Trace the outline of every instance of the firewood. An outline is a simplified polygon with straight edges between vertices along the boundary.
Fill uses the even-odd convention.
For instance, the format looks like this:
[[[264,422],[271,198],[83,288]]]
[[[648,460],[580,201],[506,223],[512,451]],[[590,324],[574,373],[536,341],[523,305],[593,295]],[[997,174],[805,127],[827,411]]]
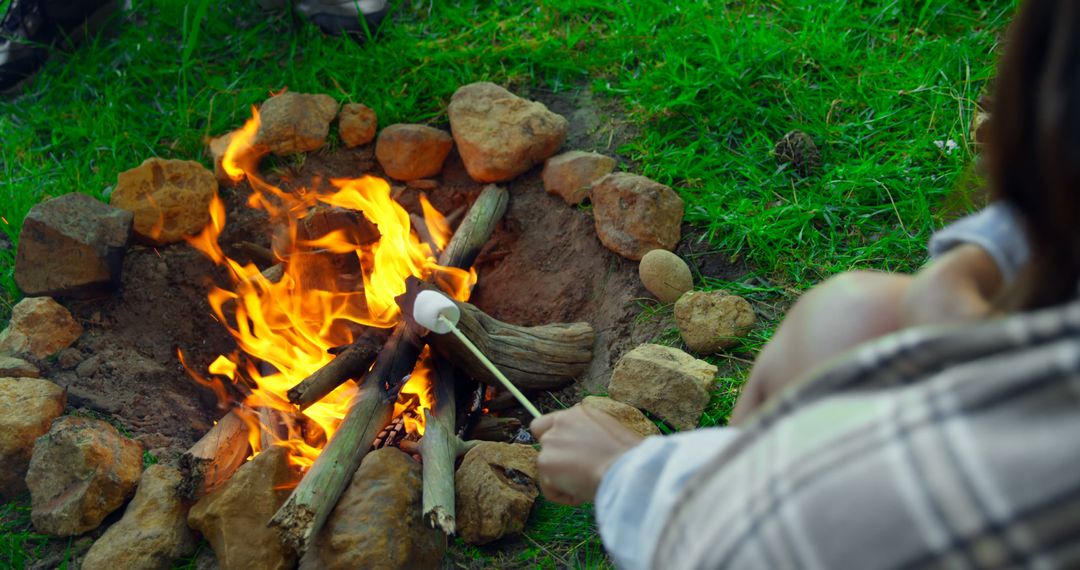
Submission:
[[[418,449],[423,461],[422,517],[434,528],[439,528],[448,535],[456,533],[455,482],[454,469],[461,443],[456,434],[456,384],[452,365],[444,359],[436,357],[435,362],[436,377],[433,390],[434,408],[424,410],[425,420],[425,432]]]
[[[394,401],[405,377],[412,372],[424,343],[403,319],[395,329],[389,340],[380,352],[371,371],[365,376],[362,385],[350,404],[350,408],[334,435],[307,473],[269,523],[279,530],[283,543],[302,554],[324,523],[379,432],[385,428],[391,419]],[[506,211],[509,194],[503,189],[491,184],[480,194],[440,258],[440,264],[464,269],[472,265],[482,245],[490,236],[498,220]]]
[[[239,411],[233,410],[220,419],[205,435],[180,457],[179,464],[182,475],[180,494],[184,500],[193,502],[213,491],[229,479],[232,475],[245,461],[250,454],[248,425],[239,415]]]
[[[517,433],[523,426],[522,422],[516,418],[508,417],[497,417],[490,415],[485,415],[480,417],[470,434],[472,439],[481,441],[508,442],[512,441]]]
[[[556,388],[567,384],[586,371],[591,363],[595,334],[592,326],[587,323],[554,324],[531,327],[523,327],[502,322],[486,314],[472,304],[457,302],[462,314],[457,328],[478,347],[515,386],[522,390],[543,390]],[[441,335],[429,334],[426,340],[440,354],[449,359],[475,379],[490,385],[499,385],[498,379],[452,334]]]
[[[315,372],[287,392],[288,400],[303,410],[320,400],[346,381],[362,377],[375,359],[379,351],[379,346],[371,337],[363,336],[340,353],[328,364]]]
[[[249,241],[242,241],[233,245],[234,247],[246,255],[254,265],[268,268],[280,262],[276,257],[271,249]]]

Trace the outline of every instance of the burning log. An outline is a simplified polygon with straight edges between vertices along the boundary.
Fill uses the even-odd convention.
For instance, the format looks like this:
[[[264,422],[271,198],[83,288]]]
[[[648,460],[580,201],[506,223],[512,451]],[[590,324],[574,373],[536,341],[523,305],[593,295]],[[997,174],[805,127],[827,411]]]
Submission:
[[[497,417],[490,415],[485,415],[480,417],[476,424],[471,431],[471,438],[480,441],[509,442],[514,440],[516,434],[522,429],[523,425],[521,421],[516,418],[508,417]],[[512,402],[516,405],[516,400]]]
[[[504,323],[486,314],[471,304],[458,302],[462,315],[457,326],[505,375],[513,384],[522,390],[542,390],[556,388],[568,383],[586,371],[591,361],[595,335],[593,328],[587,323],[554,324],[532,327],[524,327]],[[472,377],[486,384],[500,386],[499,382],[487,369],[453,334],[429,335],[428,342],[440,354],[454,362]]]
[[[465,446],[456,434],[456,385],[453,368],[444,358],[435,358],[437,377],[434,388],[434,409],[425,410],[425,432],[419,446],[419,451],[423,461],[423,518],[434,528],[439,528],[449,535],[456,532],[455,482],[454,469],[457,457]]]
[[[287,392],[288,400],[303,410],[320,400],[346,381],[361,377],[369,368],[379,352],[379,347],[370,337],[362,336],[359,340],[348,346],[328,364],[315,372]]]
[[[180,457],[179,464],[182,475],[182,481],[178,491],[184,500],[193,502],[213,491],[229,479],[232,475],[244,462],[249,455],[249,426],[239,415],[236,409],[227,414],[219,421],[196,443]]]
[[[271,249],[249,241],[241,241],[233,246],[238,250],[248,256],[249,259],[258,266],[269,267],[274,265],[279,262]]]
[[[405,377],[412,372],[424,343],[402,320],[376,359],[374,367],[365,377],[337,431],[299,484],[269,523],[279,530],[283,543],[302,553],[315,535],[320,530],[375,438],[391,419],[394,401]],[[466,269],[471,267],[483,244],[489,237],[499,219],[505,212],[508,201],[508,192],[492,184],[482,191],[438,261],[441,265]]]

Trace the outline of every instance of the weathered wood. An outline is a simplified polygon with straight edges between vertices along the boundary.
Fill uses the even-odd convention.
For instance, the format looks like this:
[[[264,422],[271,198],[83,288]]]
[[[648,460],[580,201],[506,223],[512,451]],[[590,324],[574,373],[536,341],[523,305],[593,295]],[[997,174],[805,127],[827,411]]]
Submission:
[[[464,269],[470,268],[506,211],[509,201],[509,194],[506,190],[495,185],[488,185],[480,193],[438,259],[439,265]]]
[[[327,445],[287,500],[270,521],[270,525],[277,527],[283,543],[299,553],[303,553],[325,521],[378,434],[390,422],[397,393],[404,379],[414,368],[423,344],[407,327],[402,326],[397,328],[377,358],[375,365],[350,403],[350,409]]]
[[[489,316],[471,304],[458,302],[461,313],[457,328],[478,347],[515,386],[522,390],[544,390],[563,386],[587,371],[591,361],[595,335],[593,328],[587,323],[554,324],[532,327],[525,327],[508,324]],[[439,335],[431,334],[426,340],[437,352],[450,360],[475,379],[490,385],[500,385],[496,377],[452,334]]]
[[[379,352],[379,346],[367,337],[361,337],[358,341],[344,349],[331,362],[308,377],[287,392],[289,401],[303,410],[320,400],[346,381],[360,378],[366,373]]]
[[[232,410],[220,419],[205,435],[180,457],[179,462],[182,478],[179,493],[184,500],[193,502],[208,494],[227,481],[238,468],[242,465],[250,454],[249,435],[249,427],[237,410]]]
[[[470,435],[472,439],[483,441],[504,442],[510,442],[521,429],[523,425],[521,421],[516,418],[508,417],[498,417],[491,415],[483,415],[478,420],[476,424],[472,429]],[[516,399],[512,402],[516,405]]]
[[[246,255],[250,260],[254,264],[261,267],[270,267],[280,262],[276,257],[271,249],[249,241],[242,241],[233,245],[234,247]]]
[[[456,532],[455,478],[454,469],[460,441],[456,434],[456,384],[453,366],[443,358],[435,357],[435,376],[433,391],[434,404],[431,410],[425,409],[425,432],[418,448],[423,461],[423,477],[422,510],[423,518],[434,528],[439,528],[449,536]]]

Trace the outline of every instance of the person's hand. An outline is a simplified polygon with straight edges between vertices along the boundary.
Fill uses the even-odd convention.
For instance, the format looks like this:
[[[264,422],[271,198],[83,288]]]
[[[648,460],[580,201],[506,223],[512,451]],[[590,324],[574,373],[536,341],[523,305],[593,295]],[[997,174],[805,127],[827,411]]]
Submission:
[[[540,489],[549,500],[559,503],[574,505],[593,500],[603,476],[612,463],[625,452],[639,443],[643,438],[603,412],[589,410],[578,405],[566,410],[549,413],[531,422],[531,430],[542,446],[538,459]]]
[[[900,300],[899,314],[904,327],[934,324],[964,322],[985,318],[991,314],[994,302],[1004,289],[1003,277],[996,263],[986,250],[976,244],[962,244],[951,249],[916,275]]]

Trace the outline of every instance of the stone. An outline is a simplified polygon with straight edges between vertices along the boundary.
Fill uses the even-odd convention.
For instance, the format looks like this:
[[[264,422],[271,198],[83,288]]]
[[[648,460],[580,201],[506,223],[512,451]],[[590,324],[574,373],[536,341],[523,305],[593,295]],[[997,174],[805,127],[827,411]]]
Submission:
[[[275,445],[240,467],[232,477],[218,489],[198,501],[188,513],[188,526],[199,531],[210,543],[215,553],[221,570],[230,570],[256,568],[262,570],[286,570],[294,567],[295,559],[293,552],[283,546],[275,530],[266,525],[287,498],[297,479],[297,475],[288,463],[288,450]]]
[[[339,124],[339,133],[346,146],[350,148],[370,143],[375,138],[377,127],[377,116],[374,110],[362,104],[352,103],[343,105],[338,116]]]
[[[780,165],[790,164],[796,172],[803,176],[808,176],[821,166],[821,153],[811,137],[803,131],[795,130],[787,133],[775,144],[773,154]]]
[[[610,415],[630,430],[644,437],[661,434],[660,429],[638,409],[625,403],[614,400],[608,397],[594,396],[588,396],[579,403],[584,408],[597,411]]]
[[[359,568],[440,568],[448,541],[444,533],[425,524],[422,519],[422,466],[398,448],[388,447],[371,452],[364,459],[323,528],[315,538],[300,563],[301,570],[341,570]]]
[[[154,157],[146,160],[139,166],[119,174],[117,184],[110,198],[110,205],[132,213],[134,217],[134,232],[138,238],[151,244],[162,245],[179,242],[186,236],[200,232],[210,220],[209,206],[218,189],[216,177],[198,162],[185,160],[168,160]]]
[[[677,255],[669,251],[661,249],[656,249],[650,251],[643,256],[639,265],[639,276],[645,288],[655,295],[660,302],[669,303],[677,301],[682,295],[693,289],[693,278],[688,264]]]
[[[81,336],[83,329],[75,320],[67,309],[49,297],[26,297],[14,306],[8,327],[0,335],[0,354],[39,360],[43,360],[70,346]]]
[[[0,378],[40,378],[40,371],[35,365],[22,359],[9,356],[0,355]]]
[[[0,377],[0,428],[0,466],[0,499],[11,500],[27,491],[25,479],[36,438],[48,432],[52,421],[63,413],[66,403],[66,393],[61,387],[47,380],[24,378]]]
[[[691,351],[701,354],[712,354],[737,343],[739,338],[746,336],[756,321],[756,316],[750,303],[743,298],[720,291],[703,292],[691,291],[679,298],[675,305],[674,312],[676,324],[683,340]]]
[[[37,204],[30,211],[24,220],[17,249],[14,278],[20,289],[28,296],[59,296],[85,298],[108,292],[119,284],[123,262],[131,232],[133,217],[131,213],[111,207],[84,194],[72,193]]]
[[[688,430],[696,427],[709,400],[709,391],[717,372],[717,367],[674,348],[655,344],[644,344],[623,355],[616,365],[608,388],[611,398],[649,412],[669,424],[681,430]]]
[[[639,260],[649,251],[657,249],[673,250],[680,238],[681,224],[684,211],[683,201],[671,188],[642,176],[626,173],[612,173],[593,183],[590,192],[596,229],[600,242],[609,249],[628,259]]]
[[[467,452],[455,476],[455,487],[458,534],[465,542],[476,545],[485,544],[507,536],[520,534],[523,530],[533,504],[539,494],[537,462],[538,452],[531,446],[518,444],[483,442]]]
[[[32,504],[31,518],[34,526],[39,532],[56,536],[74,536],[97,528],[104,519],[132,496],[142,471],[142,445],[124,437],[111,425],[101,420],[72,416],[65,416],[54,421],[48,432],[36,440],[26,479],[31,494]]]
[[[337,115],[339,106],[333,98],[324,94],[307,94],[292,92],[286,92],[267,99],[259,109],[260,126],[253,142],[255,146],[262,147],[279,156],[318,150],[324,145],[329,131],[329,125]]]
[[[547,192],[559,195],[568,205],[576,205],[582,202],[588,195],[591,184],[612,172],[618,162],[613,158],[596,153],[574,150],[546,159],[542,173],[543,186]]]
[[[194,535],[187,525],[187,509],[179,499],[178,490],[182,477],[180,471],[173,467],[157,464],[146,469],[139,480],[136,493],[120,520],[114,524],[93,544],[82,563],[82,570],[112,570],[121,569],[144,570],[171,569],[173,560],[194,554],[197,543]]]
[[[210,139],[207,145],[207,151],[214,166],[213,174],[219,185],[232,186],[235,182],[224,169],[223,162],[224,156],[230,143],[240,130],[236,130],[215,138]]]
[[[509,180],[527,171],[552,155],[561,147],[567,136],[568,126],[565,118],[548,110],[542,103],[529,101],[515,95],[503,88],[489,82],[479,82],[460,87],[452,97],[448,109],[449,120],[454,139],[468,174],[477,182],[497,182]]]
[[[380,132],[376,141],[375,156],[388,176],[397,180],[410,180],[426,178],[440,173],[454,143],[449,133],[429,126],[414,124],[394,124],[385,128]]]

